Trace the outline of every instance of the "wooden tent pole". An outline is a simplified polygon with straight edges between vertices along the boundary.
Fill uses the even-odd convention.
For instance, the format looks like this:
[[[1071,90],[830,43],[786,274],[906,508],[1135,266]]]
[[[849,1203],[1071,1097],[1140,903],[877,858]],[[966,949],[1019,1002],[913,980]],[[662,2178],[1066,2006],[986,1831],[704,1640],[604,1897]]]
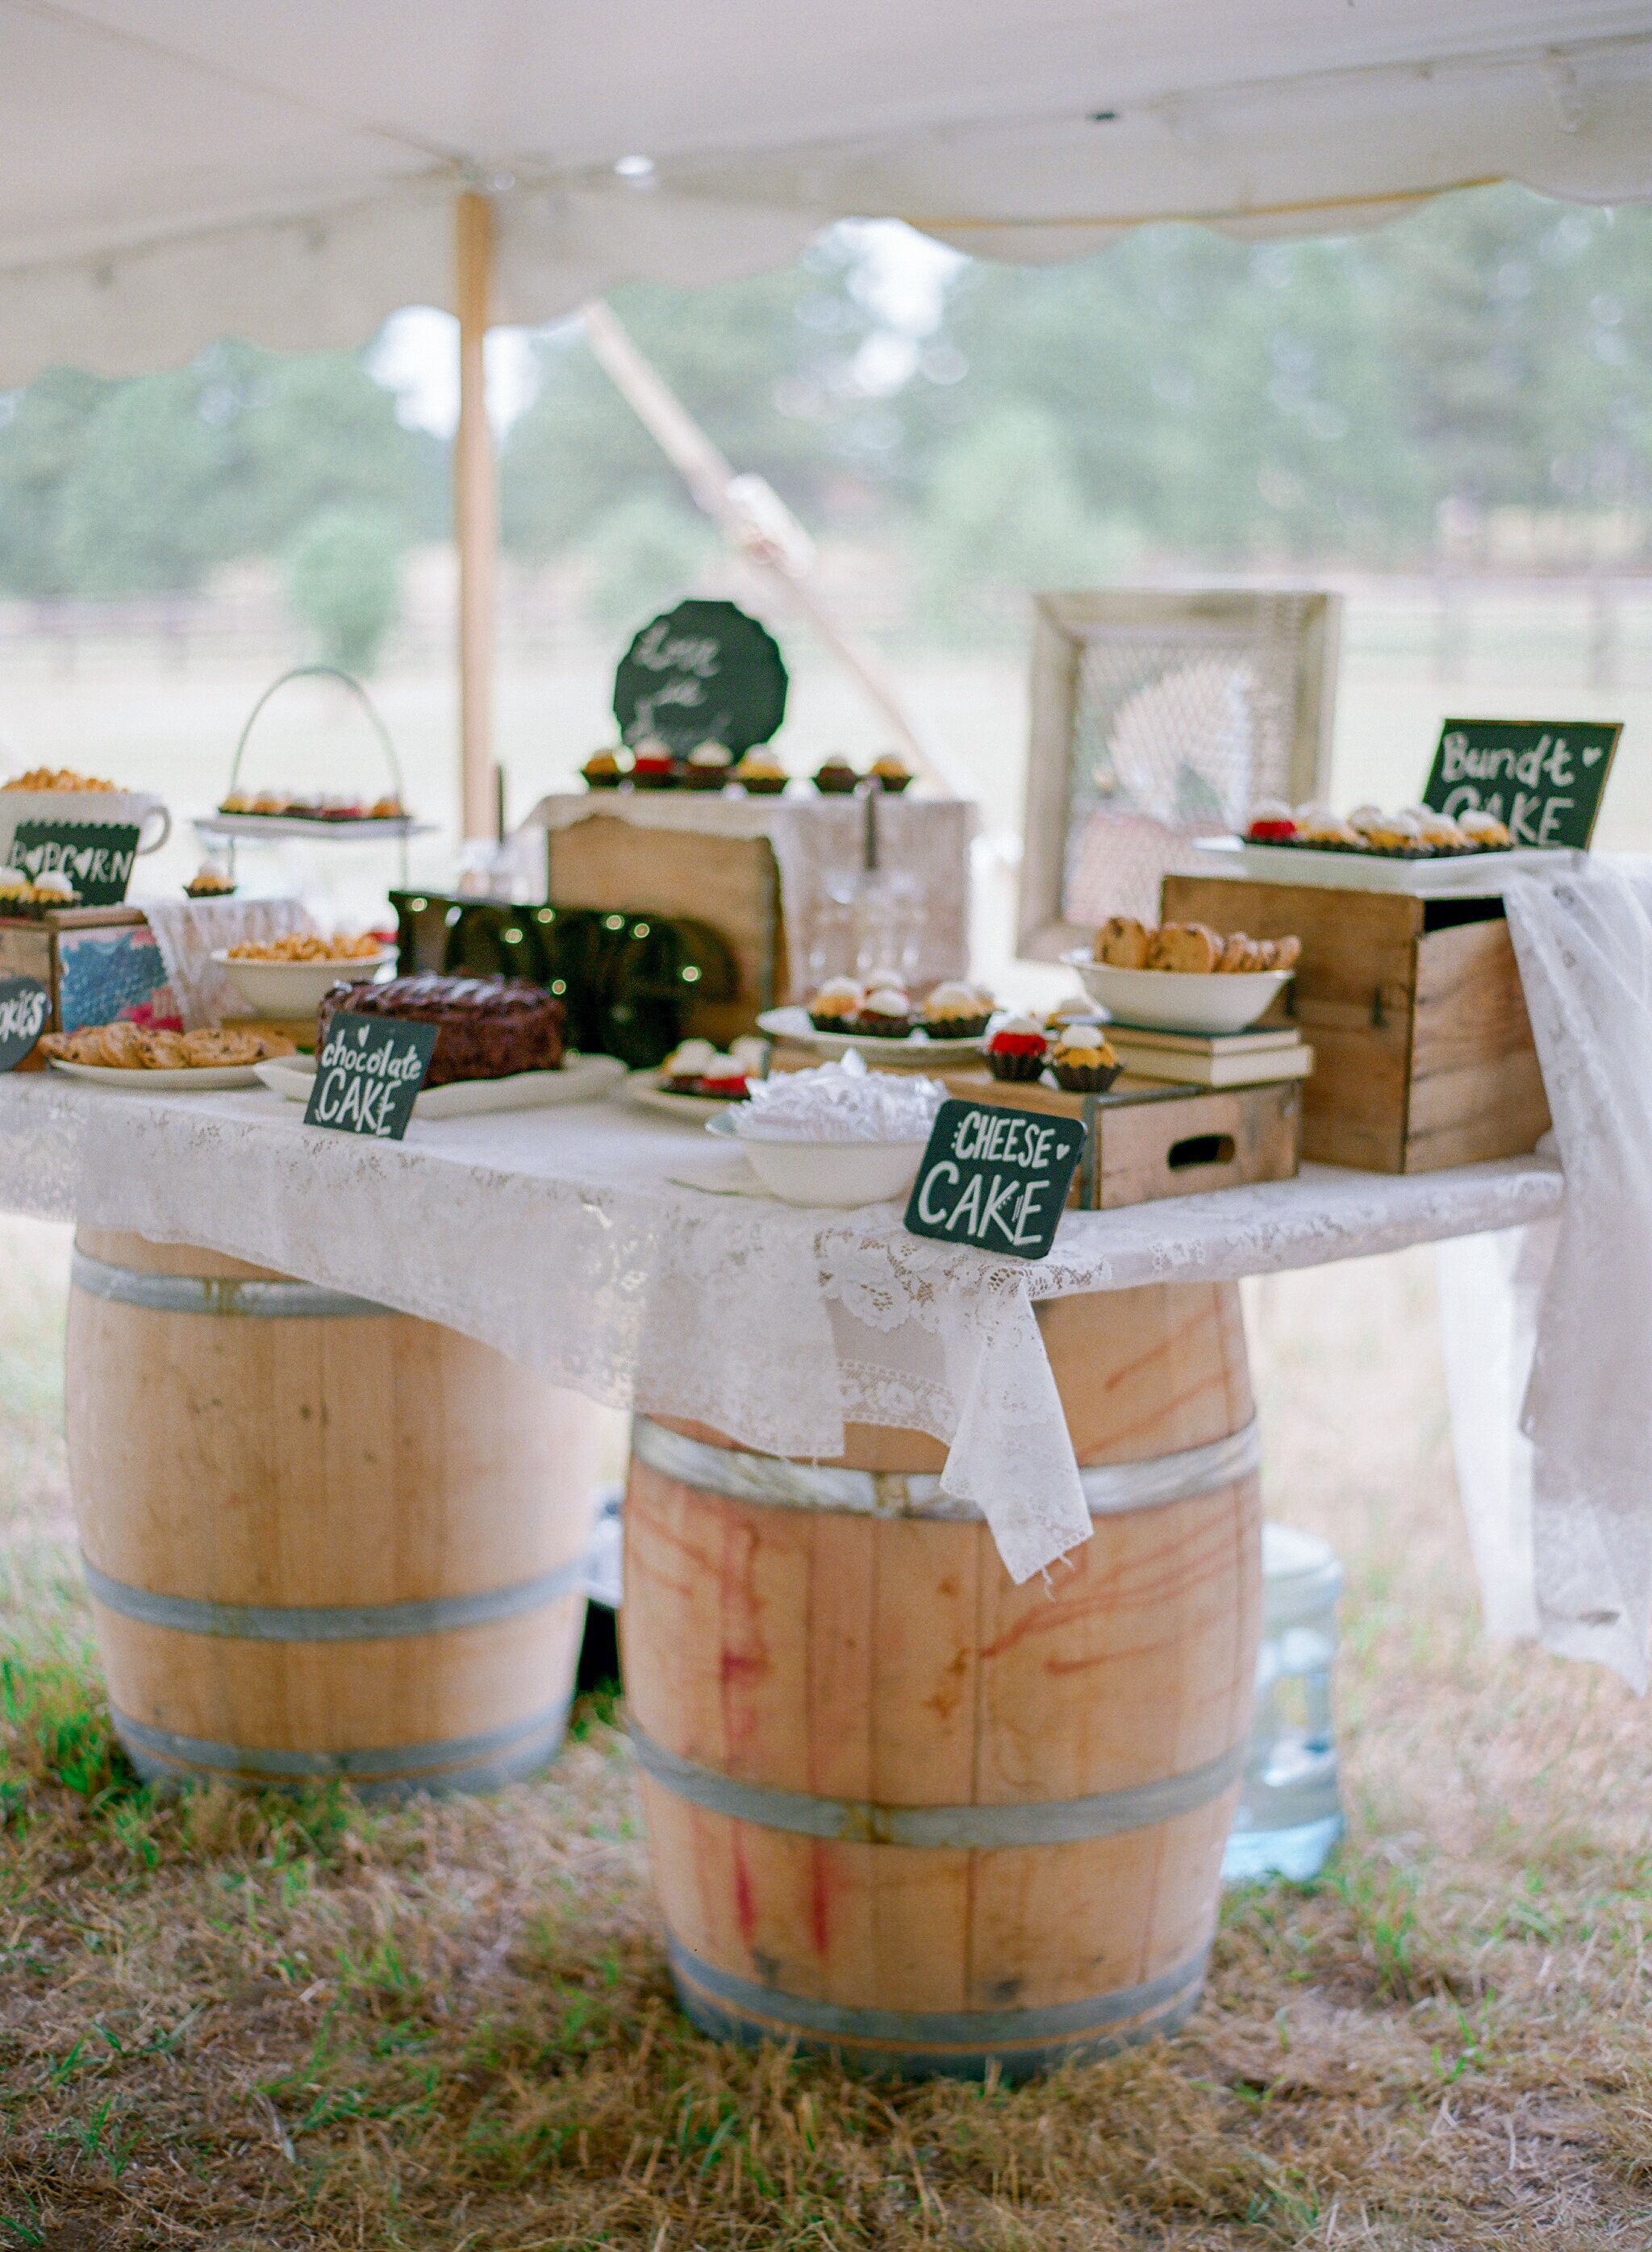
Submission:
[[[458,652],[462,833],[469,838],[493,836],[496,817],[493,754],[496,573],[498,525],[496,465],[486,403],[485,345],[492,295],[494,214],[488,197],[467,191],[456,199],[455,305],[459,323],[460,405],[454,453],[455,535],[458,558]]]

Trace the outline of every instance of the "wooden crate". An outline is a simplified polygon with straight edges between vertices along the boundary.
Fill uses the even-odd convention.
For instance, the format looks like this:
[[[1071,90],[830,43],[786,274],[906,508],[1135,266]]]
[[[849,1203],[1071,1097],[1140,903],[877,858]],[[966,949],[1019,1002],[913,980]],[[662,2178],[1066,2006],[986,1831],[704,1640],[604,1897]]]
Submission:
[[[983,1064],[934,1069],[926,1074],[963,1099],[1081,1120],[1090,1131],[1068,1202],[1075,1209],[1108,1209],[1295,1176],[1300,1160],[1302,1082],[1282,1082],[1220,1090],[1123,1075],[1106,1095],[1085,1095],[1033,1083],[996,1081]],[[772,1071],[811,1068],[820,1058],[799,1043],[778,1042],[770,1055]]]
[[[142,910],[124,904],[101,907],[51,909],[40,919],[0,918],[0,977],[24,976],[46,987],[52,1004],[45,1030],[75,1029],[79,1022],[65,1026],[62,1007],[62,978],[65,948],[73,949],[80,934],[144,926]],[[36,1050],[17,1068],[27,1070],[45,1068],[45,1060]]]
[[[1306,1158],[1391,1172],[1421,1171],[1530,1151],[1551,1120],[1502,900],[1340,890],[1225,877],[1169,875],[1163,886],[1162,916],[1269,938],[1295,933],[1303,944],[1296,977],[1270,1016],[1295,1022],[1315,1051],[1315,1069],[1304,1088],[1302,1149]]]
[[[768,840],[644,826],[598,810],[571,825],[547,831],[549,901],[560,907],[621,907],[694,919],[714,928],[732,949],[739,978],[735,997],[726,1002],[695,1004],[686,1014],[684,1033],[711,1039],[720,1046],[754,1028],[758,1013],[773,1006],[787,989],[786,948],[776,862]]]

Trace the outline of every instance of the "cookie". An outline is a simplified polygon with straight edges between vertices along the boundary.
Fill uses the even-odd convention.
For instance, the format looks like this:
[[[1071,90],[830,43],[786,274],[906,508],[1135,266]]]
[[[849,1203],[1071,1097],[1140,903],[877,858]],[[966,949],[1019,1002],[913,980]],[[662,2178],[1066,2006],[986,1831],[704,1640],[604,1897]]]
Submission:
[[[1140,970],[1149,966],[1150,935],[1146,926],[1134,917],[1121,915],[1111,917],[1096,933],[1093,951],[1095,960],[1111,967]]]
[[[1147,968],[1183,974],[1208,974],[1215,970],[1223,952],[1224,940],[1206,927],[1198,923],[1181,924],[1170,923],[1162,926],[1149,942]]]
[[[260,1036],[248,1032],[224,1029],[198,1031],[182,1036],[189,1066],[195,1067],[218,1067],[246,1066],[260,1059],[263,1050]]]
[[[128,1022],[115,1022],[99,1028],[96,1041],[97,1055],[92,1059],[107,1067],[127,1069],[142,1068],[145,1061],[146,1036],[138,1026]]]
[[[1294,970],[1300,959],[1302,946],[1300,937],[1295,935],[1288,935],[1274,942],[1274,959],[1271,966],[1278,971]]]
[[[1227,937],[1216,966],[1218,971],[1229,974],[1240,974],[1259,966],[1256,959],[1257,943],[1242,933],[1234,933]]]
[[[166,1031],[149,1032],[144,1042],[143,1065],[147,1068],[159,1070],[174,1070],[187,1067],[188,1060],[183,1034]]]

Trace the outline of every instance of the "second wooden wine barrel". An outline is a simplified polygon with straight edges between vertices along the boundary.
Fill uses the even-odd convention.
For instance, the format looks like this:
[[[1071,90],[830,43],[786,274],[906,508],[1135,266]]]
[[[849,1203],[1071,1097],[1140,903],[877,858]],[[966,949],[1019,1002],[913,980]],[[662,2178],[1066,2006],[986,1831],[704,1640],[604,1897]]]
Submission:
[[[455,1331],[203,1250],[82,1229],[76,1241],[68,1343],[67,1429],[84,1566],[117,1734],[144,1775],[280,1784],[342,1776],[370,1794],[485,1788],[540,1768],[560,1747],[584,1623],[583,1563],[596,1476],[599,1411]]]
[[[852,1427],[838,1463],[809,1465],[745,1452],[703,1427],[638,1420],[625,1512],[624,1674],[673,1975],[688,2016],[722,2038],[793,2040],[887,2072],[1017,2076],[1173,2028],[1197,2005],[1217,1912],[1220,1864],[1245,1755],[1260,1625],[1258,1456],[1236,1292],[1232,1286],[1176,1285],[1054,1302],[1040,1318],[1084,1477],[1094,1533],[1044,1580],[1013,1585],[977,1512],[938,1491],[944,1450],[922,1434]]]

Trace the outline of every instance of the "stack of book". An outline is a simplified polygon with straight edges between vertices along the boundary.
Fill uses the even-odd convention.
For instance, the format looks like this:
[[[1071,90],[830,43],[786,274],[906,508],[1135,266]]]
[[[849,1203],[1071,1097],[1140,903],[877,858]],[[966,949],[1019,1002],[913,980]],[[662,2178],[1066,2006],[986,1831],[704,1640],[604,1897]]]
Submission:
[[[1313,1069],[1313,1052],[1294,1027],[1278,1027],[1225,1034],[1205,1034],[1149,1029],[1114,1022],[1106,1027],[1107,1036],[1126,1073],[1140,1077],[1222,1088],[1305,1078]]]

